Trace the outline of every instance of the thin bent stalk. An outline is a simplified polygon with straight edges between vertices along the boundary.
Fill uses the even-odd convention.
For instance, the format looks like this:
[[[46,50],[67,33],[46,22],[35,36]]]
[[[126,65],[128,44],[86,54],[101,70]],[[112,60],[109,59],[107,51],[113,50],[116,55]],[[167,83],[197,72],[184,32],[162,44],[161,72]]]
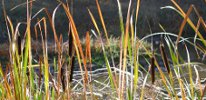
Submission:
[[[173,0],[171,0],[172,2],[177,8],[180,12],[179,14],[184,18],[186,18],[187,15],[185,13],[177,3]],[[195,32],[197,28],[191,20],[189,17],[187,20],[188,23]],[[199,39],[203,40],[202,43],[203,41],[204,46],[206,46],[206,42],[205,40],[204,42],[204,38],[200,32],[199,31],[195,33],[201,38]],[[191,7],[192,7],[192,6],[191,5]]]
[[[114,76],[113,76],[111,68],[107,57],[106,54],[102,40],[101,34],[96,22],[96,20],[95,20],[93,15],[89,9],[88,9],[90,16],[94,25],[96,29],[98,34],[101,41],[102,48],[104,56],[105,62],[106,60],[106,65],[109,75],[111,83],[112,88],[117,90],[117,84],[116,84]]]

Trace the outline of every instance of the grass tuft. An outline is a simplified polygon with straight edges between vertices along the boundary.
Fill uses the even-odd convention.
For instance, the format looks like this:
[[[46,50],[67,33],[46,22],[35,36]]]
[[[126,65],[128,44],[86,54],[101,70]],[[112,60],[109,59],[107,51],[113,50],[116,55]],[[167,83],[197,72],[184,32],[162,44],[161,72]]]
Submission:
[[[79,33],[73,17],[73,12],[69,0],[64,1],[58,0],[58,4],[51,14],[47,8],[41,9],[35,13],[33,13],[32,3],[36,0],[28,0],[24,3],[18,5],[11,9],[11,11],[21,6],[26,6],[26,21],[15,24],[11,17],[7,15],[6,8],[3,0],[2,1],[4,19],[7,27],[8,43],[7,49],[9,59],[4,59],[0,62],[8,62],[7,65],[0,64],[0,99],[19,100],[35,99],[42,100],[40,99],[53,100],[60,99],[64,100],[81,99],[89,100],[108,99],[115,99],[122,100],[127,99],[132,100],[141,99],[173,99],[177,100],[196,99],[204,100],[206,88],[205,81],[204,57],[206,50],[206,41],[198,29],[202,26],[206,32],[206,25],[203,18],[193,4],[190,6],[186,13],[184,11],[175,0],[171,0],[175,7],[167,6],[162,8],[176,11],[183,19],[178,34],[170,33],[166,32],[165,28],[160,23],[159,26],[164,32],[153,33],[140,38],[137,32],[138,16],[141,5],[141,0],[135,1],[136,7],[132,7],[133,0],[129,0],[127,15],[124,22],[123,14],[121,6],[121,2],[117,0],[118,9],[117,13],[119,16],[121,36],[113,38],[106,25],[107,20],[104,19],[104,15],[101,8],[101,4],[99,0],[95,0],[99,19],[99,22],[93,12],[88,9],[88,13],[95,28],[83,33]],[[67,37],[63,34],[59,34],[56,30],[62,28],[55,25],[56,20],[61,18],[55,14],[60,10],[57,9],[62,9],[67,19],[64,19],[68,22],[67,29]],[[182,34],[187,23],[194,31],[196,36],[185,38]],[[198,21],[196,26],[189,17],[193,10],[198,17]],[[19,29],[22,25],[26,25],[24,33]],[[48,34],[53,34],[54,39],[48,38]],[[196,62],[193,59],[195,54],[198,58]],[[46,14],[42,16],[37,16],[42,13]],[[84,35],[83,39],[80,38],[80,35]],[[100,22],[101,26],[96,23]],[[32,27],[35,33],[33,34]],[[158,37],[158,39],[153,38]]]

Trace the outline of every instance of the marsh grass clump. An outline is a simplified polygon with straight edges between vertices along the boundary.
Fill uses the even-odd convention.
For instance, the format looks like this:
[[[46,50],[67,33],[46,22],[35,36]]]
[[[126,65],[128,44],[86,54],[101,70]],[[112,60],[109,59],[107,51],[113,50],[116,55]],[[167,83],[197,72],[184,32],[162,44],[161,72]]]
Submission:
[[[36,12],[32,12],[32,0],[24,3],[26,10],[25,22],[20,22],[14,25],[5,7],[4,0],[2,2],[4,14],[4,18],[7,29],[8,43],[5,47],[6,51],[0,50],[0,56],[7,56],[7,59],[1,59],[0,70],[0,99],[14,99],[18,100],[35,99],[44,99],[48,100],[63,99],[121,99],[119,100],[127,99],[131,100],[140,99],[193,99],[204,99],[206,90],[205,83],[205,67],[204,61],[206,41],[199,29],[200,26],[206,29],[204,21],[193,4],[186,13],[183,11],[176,1],[171,0],[171,3],[175,5],[162,7],[162,9],[173,10],[177,12],[183,19],[178,34],[166,32],[163,26],[159,25],[164,32],[158,32],[147,35],[142,38],[138,37],[139,33],[137,33],[138,17],[141,0],[134,1],[130,0],[128,5],[128,9],[126,19],[123,18],[121,6],[121,2],[117,0],[119,20],[120,25],[119,29],[122,34],[118,37],[114,37],[108,32],[104,17],[98,0],[96,0],[98,19],[91,10],[87,9],[94,28],[89,31],[85,32],[85,37],[81,39],[71,12],[70,3],[58,0],[59,3],[51,14],[47,8],[43,8]],[[55,30],[62,28],[55,25],[55,19],[60,19],[56,14],[59,9],[63,9],[65,17],[67,32],[66,37]],[[195,32],[195,36],[191,38],[183,38],[182,33],[187,23]],[[198,16],[198,22],[196,26],[189,17],[193,9]],[[198,55],[199,59],[196,61],[191,60],[193,55]],[[20,25],[24,25],[24,32],[20,31]],[[153,41],[154,36],[160,37],[161,39]],[[53,41],[47,36],[53,34]],[[130,4],[136,3],[135,9]],[[46,16],[38,16],[38,14],[43,14]],[[195,50],[194,54],[191,53],[192,49]],[[94,67],[101,66],[97,68]]]

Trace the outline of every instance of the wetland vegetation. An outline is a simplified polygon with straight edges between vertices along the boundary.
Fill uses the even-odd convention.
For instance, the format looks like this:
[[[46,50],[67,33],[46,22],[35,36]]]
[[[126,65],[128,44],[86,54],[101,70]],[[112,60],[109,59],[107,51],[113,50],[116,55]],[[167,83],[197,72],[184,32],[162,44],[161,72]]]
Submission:
[[[126,99],[131,100],[142,99],[173,99],[177,100],[181,99],[202,100],[206,98],[206,75],[204,74],[206,71],[205,59],[206,53],[206,43],[205,39],[206,25],[204,20],[205,16],[203,12],[206,8],[202,7],[206,3],[194,2],[190,1],[191,5],[184,6],[184,1],[169,0],[158,5],[158,10],[152,8],[155,0],[132,0],[124,1],[116,0],[112,1],[108,0],[84,0],[80,1],[66,0],[55,0],[48,2],[50,0],[2,0],[1,5],[2,12],[0,18],[1,26],[0,30],[2,35],[0,42],[0,99],[19,100],[25,100],[29,99],[40,100],[54,100],[58,99],[65,100],[99,100],[115,99],[122,100]],[[151,9],[161,13],[155,14]],[[144,2],[151,6],[143,6]],[[141,16],[146,13],[147,18]],[[75,6],[79,2],[80,6]],[[169,24],[169,28],[165,27]]]

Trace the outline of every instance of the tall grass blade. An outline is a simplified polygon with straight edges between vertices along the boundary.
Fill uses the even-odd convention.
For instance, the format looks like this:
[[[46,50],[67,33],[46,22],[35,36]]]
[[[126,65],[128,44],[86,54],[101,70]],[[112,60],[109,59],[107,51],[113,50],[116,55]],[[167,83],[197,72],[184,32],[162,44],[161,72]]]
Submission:
[[[123,40],[122,39],[123,43],[123,66],[121,67],[123,67],[122,71],[125,72],[126,71],[127,63],[127,49],[128,51],[127,47],[128,49],[129,35],[129,28],[130,24],[129,26],[130,20],[130,13],[132,0],[130,0],[128,8],[127,16],[125,32],[123,36],[122,34],[123,38],[122,36]],[[121,82],[122,80],[122,85],[120,89],[121,93],[120,91],[120,98],[118,99],[123,99],[123,95],[124,97],[123,93],[125,86],[125,74],[122,75],[122,79]]]
[[[108,34],[105,24],[104,20],[100,6],[98,1],[100,0],[96,0],[96,3],[99,15],[101,21],[104,31],[106,38],[108,43],[111,43],[109,41]]]
[[[190,86],[190,92],[192,97],[190,98],[194,99],[195,95],[194,90],[195,92],[194,88],[193,75],[191,66],[190,55],[189,51],[185,43],[185,46],[187,54],[187,57],[188,61],[187,59],[188,63],[188,70],[189,74]]]
[[[88,10],[88,11],[90,15],[92,21],[96,29],[98,34],[101,41],[102,48],[104,56],[104,57],[106,64],[107,70],[109,74],[110,79],[112,88],[117,90],[117,85],[115,81],[114,77],[112,73],[110,65],[107,57],[106,54],[103,43],[101,38],[101,34],[95,19],[93,15],[89,9]]]
[[[177,7],[178,10],[175,9],[172,10],[178,11],[179,14],[184,18],[186,15],[185,12],[182,10],[181,7],[176,3],[176,1],[173,0],[171,0],[173,4]],[[187,21],[188,23],[194,31],[196,31],[196,27],[189,17]],[[202,35],[199,31],[196,33],[200,37],[201,40],[204,40],[204,38]],[[202,41],[205,47],[206,46],[206,41]],[[179,10],[179,11],[178,10]]]
[[[75,23],[74,22],[73,18],[68,7],[64,4],[62,2],[62,5],[69,20],[70,20],[71,26],[72,35],[74,42],[76,52],[78,60],[80,67],[80,69],[82,69],[81,66],[81,61],[79,60],[82,59],[84,67],[85,74],[84,75],[82,74],[83,75],[82,78],[84,78],[84,90],[85,100],[86,98],[86,86],[88,82],[88,73],[86,65],[86,61],[85,56],[84,56],[82,47],[80,43],[80,41],[76,27]],[[80,52],[80,56],[79,54]],[[80,70],[82,71],[84,70]],[[80,57],[81,55],[81,58]]]
[[[140,44],[139,41],[136,45],[136,49],[134,53],[134,84],[133,82],[134,87],[133,92],[133,97],[136,92],[138,82],[139,76],[139,71],[138,73],[139,69],[138,60],[138,55],[139,51],[138,53]]]
[[[186,14],[186,16],[184,16],[184,19],[181,25],[179,32],[178,37],[176,41],[176,49],[178,44],[178,43],[180,39],[180,37],[182,34],[184,28],[187,22],[189,16],[192,10],[192,6],[194,5],[191,5],[188,10]]]
[[[87,61],[89,61],[89,65],[90,69],[89,67],[90,71],[91,72],[92,70],[92,62],[91,53],[91,49],[90,42],[91,44],[89,32],[86,32],[86,54],[85,52]],[[91,73],[90,80],[91,82],[92,80],[92,73]]]

